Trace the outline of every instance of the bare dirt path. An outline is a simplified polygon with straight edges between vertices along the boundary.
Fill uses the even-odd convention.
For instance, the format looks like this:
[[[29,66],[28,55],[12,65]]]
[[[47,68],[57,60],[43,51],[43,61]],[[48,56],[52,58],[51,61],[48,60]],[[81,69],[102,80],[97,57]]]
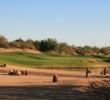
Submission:
[[[53,70],[35,69],[31,68],[21,67],[8,65],[6,68],[0,68],[0,100],[94,100],[90,97],[89,97],[85,91],[85,89],[88,85],[90,81],[96,80],[100,80],[109,78],[109,74],[105,77],[95,73],[91,73],[93,74],[89,75],[89,78],[85,78],[85,72],[72,72]],[[12,76],[8,75],[8,71],[13,69],[20,70],[28,70],[28,75],[26,76]],[[59,76],[58,79],[59,81],[55,83],[52,82],[52,78],[54,74],[56,74]]]

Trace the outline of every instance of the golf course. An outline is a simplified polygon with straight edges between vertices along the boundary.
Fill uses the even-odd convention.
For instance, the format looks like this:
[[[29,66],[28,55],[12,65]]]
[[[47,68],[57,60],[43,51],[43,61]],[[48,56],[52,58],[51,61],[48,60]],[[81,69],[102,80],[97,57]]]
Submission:
[[[34,54],[36,53],[19,52],[0,52],[0,61],[1,63],[5,63],[10,65],[14,65],[26,67],[29,66],[27,67],[42,68],[75,68],[92,67],[102,67],[104,66],[109,67],[110,59],[109,57],[104,55],[96,56],[90,56],[74,55],[66,55],[62,54],[48,53],[40,53]]]
[[[95,81],[99,81],[103,80],[108,79],[110,78],[110,74],[107,73],[106,75],[100,75],[100,72],[95,73],[95,71],[91,69],[92,73],[89,73],[88,78],[86,77],[85,68],[87,65],[88,69],[89,67],[98,68],[102,66],[103,67],[104,66],[109,67],[109,57],[105,56],[93,56],[65,55],[49,53],[37,53],[17,52],[0,52],[0,61],[2,65],[4,63],[8,65],[5,67],[0,67],[0,80],[1,78],[0,85],[0,91],[2,91],[0,94],[0,99],[3,100],[30,100],[95,100],[94,97],[90,97],[86,90],[86,89],[90,84],[91,82]],[[8,73],[13,70],[18,71],[23,71],[27,70],[27,75],[9,75]],[[53,82],[53,75],[57,75],[57,82]],[[73,70],[74,68],[78,68],[77,71],[67,71],[69,70]],[[67,70],[58,70],[61,68],[65,68]],[[82,72],[79,70],[83,68],[85,69]],[[103,70],[103,69],[104,68],[100,69]],[[49,69],[51,68],[52,70]]]

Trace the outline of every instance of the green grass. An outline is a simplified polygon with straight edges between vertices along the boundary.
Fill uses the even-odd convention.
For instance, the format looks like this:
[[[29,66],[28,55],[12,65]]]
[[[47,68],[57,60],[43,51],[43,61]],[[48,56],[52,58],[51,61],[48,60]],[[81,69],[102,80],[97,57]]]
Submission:
[[[1,52],[0,55],[0,62],[2,63],[6,63],[12,65],[27,66],[33,67],[40,66],[45,66],[43,67],[49,66],[56,67],[54,66],[58,67],[56,66],[60,67],[58,66],[63,67],[75,67],[73,66],[77,67],[80,66],[78,67],[87,66],[92,66],[101,65],[105,64],[105,62],[109,62],[109,57],[103,56],[78,56],[64,55],[58,54],[46,53],[34,54],[30,53],[18,52]],[[94,60],[103,60],[104,62],[86,62],[84,61],[89,59]]]

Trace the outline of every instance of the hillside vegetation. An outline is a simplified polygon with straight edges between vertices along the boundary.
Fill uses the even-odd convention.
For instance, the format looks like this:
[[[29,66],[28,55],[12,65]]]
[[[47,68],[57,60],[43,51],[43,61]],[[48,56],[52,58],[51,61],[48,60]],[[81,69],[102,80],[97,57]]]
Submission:
[[[51,52],[49,51],[61,54],[79,55],[102,55],[102,54],[106,55],[110,55],[110,46],[106,47],[99,48],[95,46],[93,47],[92,47],[85,45],[84,47],[72,45],[69,45],[65,42],[61,43],[59,42],[55,39],[50,38],[43,40],[39,40],[41,41],[36,40],[28,39],[24,41],[24,40],[20,38],[18,39],[12,40],[14,41],[8,42],[8,41],[4,36],[0,35],[0,48],[13,48],[13,49],[15,48],[25,50],[27,49],[36,50],[43,52]]]
[[[6,63],[12,65],[24,66],[33,67],[80,67],[78,68],[88,66],[88,67],[95,66],[93,67],[98,66],[103,67],[105,65],[109,65],[109,57],[103,56],[83,56],[79,55],[75,56],[69,55],[48,53],[41,53],[37,54],[22,52],[0,52],[0,62],[2,63]]]

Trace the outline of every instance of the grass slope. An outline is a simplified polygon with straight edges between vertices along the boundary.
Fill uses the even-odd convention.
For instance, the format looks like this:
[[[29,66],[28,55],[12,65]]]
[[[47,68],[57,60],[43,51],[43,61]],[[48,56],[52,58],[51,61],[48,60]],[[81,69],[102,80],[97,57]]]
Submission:
[[[0,61],[1,63],[5,63],[13,65],[26,66],[34,67],[39,66],[64,66],[62,67],[69,66],[67,67],[72,66],[80,66],[78,67],[87,66],[92,66],[101,65],[101,66],[106,64],[105,61],[109,62],[109,57],[101,56],[78,56],[62,55],[58,54],[46,53],[34,54],[30,53],[18,52],[1,52],[0,55]],[[101,62],[98,60],[102,60]],[[98,61],[100,62],[95,62]]]

